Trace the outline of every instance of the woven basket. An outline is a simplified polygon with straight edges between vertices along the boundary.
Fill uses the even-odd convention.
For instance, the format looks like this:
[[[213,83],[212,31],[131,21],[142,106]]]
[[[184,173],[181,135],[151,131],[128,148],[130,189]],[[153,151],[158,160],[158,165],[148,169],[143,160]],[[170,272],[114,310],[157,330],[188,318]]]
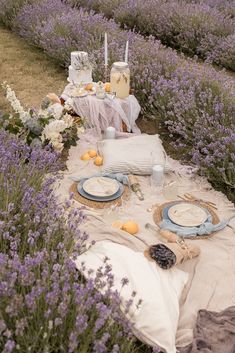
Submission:
[[[177,201],[177,203],[185,203],[201,206],[207,210],[210,214],[212,217],[212,224],[217,224],[220,222],[219,218],[213,209],[206,204],[202,202],[192,201]],[[158,208],[154,211],[153,218],[155,224],[159,225],[159,224],[163,219],[163,209],[171,204],[172,204],[172,200],[171,202],[167,202],[157,207]],[[206,235],[208,234],[197,236],[185,236],[182,238],[187,239],[185,238],[192,239],[202,239],[209,238],[216,234],[218,232],[213,232],[213,233]]]
[[[77,188],[77,184],[76,182],[71,185],[70,190],[73,194],[73,198],[80,203],[87,206],[91,208],[102,209],[111,207],[113,205],[121,206],[123,200],[128,200],[130,197],[130,191],[128,187],[126,186],[124,186],[124,190],[122,195],[118,198],[112,201],[95,201],[89,200],[84,197],[78,193]]]

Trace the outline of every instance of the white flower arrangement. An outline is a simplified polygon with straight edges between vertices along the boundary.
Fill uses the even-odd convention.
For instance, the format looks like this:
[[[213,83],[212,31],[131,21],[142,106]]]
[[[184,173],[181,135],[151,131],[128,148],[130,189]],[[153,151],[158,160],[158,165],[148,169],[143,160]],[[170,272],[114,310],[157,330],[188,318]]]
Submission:
[[[7,83],[2,85],[6,92],[6,98],[10,103],[15,113],[4,117],[3,121],[0,120],[0,126],[10,131],[10,132],[18,134],[25,137],[26,142],[33,145],[42,143],[41,146],[50,145],[57,151],[61,152],[64,147],[68,147],[71,145],[76,145],[77,135],[77,126],[75,123],[74,119],[62,105],[59,98],[53,93],[49,94],[42,104],[42,108],[37,111],[31,109],[25,111],[20,102],[16,97],[15,93]]]
[[[19,114],[20,120],[21,118],[22,123],[25,123],[30,117],[30,116],[29,112],[25,111],[21,105],[19,100],[17,98],[14,91],[11,88],[5,81],[2,85],[5,90],[7,99],[10,103],[15,112]]]

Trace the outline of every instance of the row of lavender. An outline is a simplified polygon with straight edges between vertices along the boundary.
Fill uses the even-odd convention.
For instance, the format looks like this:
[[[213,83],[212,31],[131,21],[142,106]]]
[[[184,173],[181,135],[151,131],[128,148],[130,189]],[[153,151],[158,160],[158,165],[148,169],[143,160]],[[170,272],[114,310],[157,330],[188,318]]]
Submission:
[[[219,4],[212,6],[212,3],[203,3],[191,0],[178,1],[174,0],[146,0],[148,1],[136,0],[68,0],[70,4],[78,7],[82,6],[104,14],[107,18],[112,18],[123,27],[134,29],[147,36],[152,35],[161,40],[162,43],[192,56],[196,55],[211,63],[215,63],[228,69],[235,70],[235,19],[221,11]],[[230,5],[232,10],[232,4]]]
[[[226,16],[235,17],[235,0],[204,0],[206,1],[198,0],[184,0],[188,3],[197,3],[195,4],[205,3],[209,6],[216,9],[226,15]]]
[[[129,39],[130,47],[130,55],[129,59],[132,75],[132,84],[136,95],[142,107],[142,114],[161,122],[167,126],[169,131],[169,136],[176,145],[183,159],[190,158],[210,180],[234,191],[235,181],[235,172],[233,167],[235,159],[235,130],[233,121],[235,114],[235,92],[232,83],[222,74],[217,72],[208,65],[197,65],[191,60],[186,61],[178,56],[173,50],[163,48],[159,42],[151,38],[146,40],[141,36],[129,31],[122,31],[114,21],[105,19],[102,15],[72,8],[58,0],[41,0],[24,6],[20,9],[12,22],[13,29],[28,41],[42,48],[62,65],[68,65],[70,60],[70,51],[76,49],[88,51],[95,61],[95,79],[103,79],[103,52],[104,32],[108,32],[109,44],[109,64],[124,57],[125,40]],[[0,0],[0,20],[4,18],[5,14],[10,13],[10,7],[16,6],[15,0]]]
[[[60,169],[57,155],[49,151],[31,148],[6,132],[0,131],[0,277],[0,351],[4,353],[17,352],[49,352],[71,352],[121,353],[140,352],[131,333],[131,327],[119,310],[120,300],[119,293],[113,290],[113,278],[111,268],[107,261],[90,280],[85,281],[76,269],[73,258],[83,251],[88,235],[78,230],[84,217],[81,212],[70,208],[69,202],[62,208],[53,194],[54,173]],[[136,294],[125,304],[128,312]],[[122,286],[129,284],[127,279],[123,279]],[[49,172],[52,177],[44,179]],[[102,290],[103,296],[98,290]]]

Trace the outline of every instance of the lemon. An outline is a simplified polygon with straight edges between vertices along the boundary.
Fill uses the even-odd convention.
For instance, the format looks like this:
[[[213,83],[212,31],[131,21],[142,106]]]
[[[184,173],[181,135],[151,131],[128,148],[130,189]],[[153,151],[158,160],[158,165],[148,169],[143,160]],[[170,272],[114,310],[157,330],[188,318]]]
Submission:
[[[103,163],[103,158],[102,157],[98,155],[95,159],[94,162],[95,165],[97,166],[101,166]]]
[[[139,231],[139,227],[138,224],[133,221],[128,221],[123,224],[121,229],[133,235],[137,233]]]
[[[104,84],[105,90],[108,94],[110,91],[110,86],[111,88],[110,83],[111,82],[107,82]]]
[[[80,160],[87,161],[91,159],[91,158],[89,154],[90,153],[84,153],[80,158],[82,159]]]
[[[89,150],[88,153],[91,158],[98,156],[97,155],[97,154],[96,150]]]
[[[85,86],[85,90],[90,91],[93,89],[93,85],[94,84],[90,83]]]

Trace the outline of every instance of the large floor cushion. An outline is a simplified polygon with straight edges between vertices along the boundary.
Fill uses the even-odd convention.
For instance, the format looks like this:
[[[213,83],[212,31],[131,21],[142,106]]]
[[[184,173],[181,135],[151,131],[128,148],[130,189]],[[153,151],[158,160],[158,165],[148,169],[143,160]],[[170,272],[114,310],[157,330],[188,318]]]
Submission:
[[[98,149],[104,160],[102,172],[105,173],[121,173],[126,174],[147,175],[151,175],[152,166],[156,164],[164,165],[165,171],[169,171],[170,168],[165,151],[162,145],[159,135],[151,135],[144,134],[124,139],[109,139],[98,142]]]

